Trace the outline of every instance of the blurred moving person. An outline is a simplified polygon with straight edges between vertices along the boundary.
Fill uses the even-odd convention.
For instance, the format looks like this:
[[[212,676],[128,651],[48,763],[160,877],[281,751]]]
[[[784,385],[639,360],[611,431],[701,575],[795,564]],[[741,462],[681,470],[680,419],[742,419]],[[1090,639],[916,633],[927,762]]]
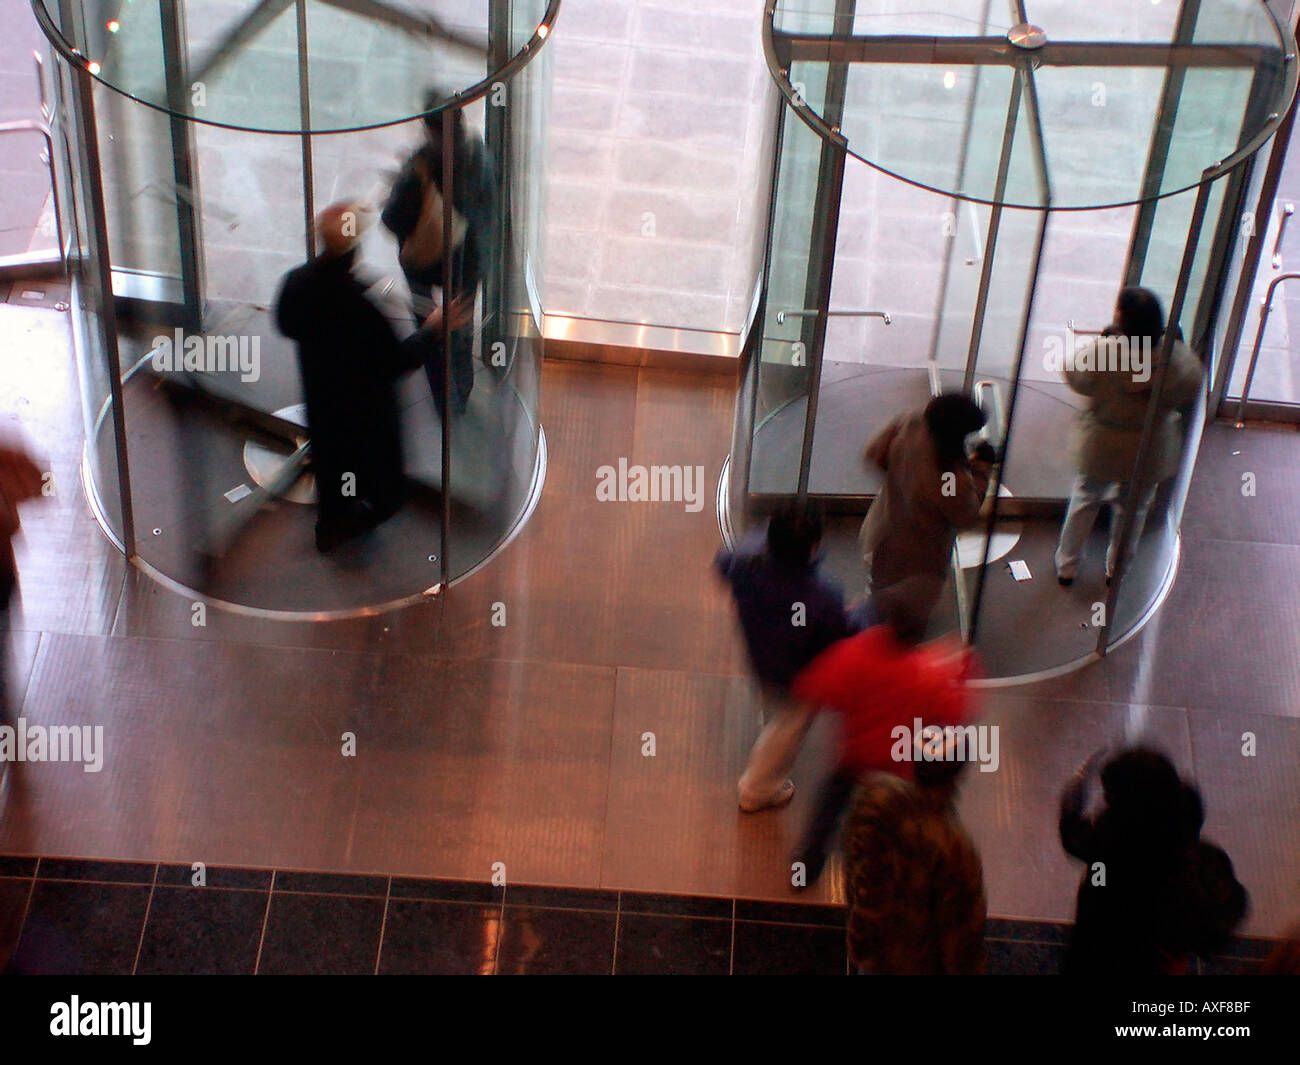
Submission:
[[[758,689],[763,726],[738,785],[739,806],[746,812],[787,804],[794,794],[794,783],[787,776],[812,721],[812,708],[789,694],[793,676],[822,650],[850,633],[840,589],[819,574],[815,555],[824,530],[820,512],[813,504],[791,501],[772,514],[765,526],[752,530],[731,550],[720,550],[714,564],[730,586]]]
[[[980,854],[957,816],[955,805],[958,778],[966,763],[956,760],[954,730],[946,729],[942,760],[924,758],[919,736],[914,756],[915,780],[911,783],[891,772],[871,772],[862,778],[845,821],[843,836],[848,949],[851,964],[858,973],[909,975],[977,974],[984,970],[984,931],[987,909]]]
[[[0,534],[4,535],[0,548],[0,625],[5,631],[0,637],[4,642],[0,647],[0,724],[12,724],[14,719],[8,701],[8,650],[9,609],[18,583],[13,538],[21,529],[19,505],[42,496],[44,480],[42,472],[22,445],[14,441],[0,441]],[[13,769],[8,762],[0,763],[0,801],[5,798]]]
[[[412,296],[412,313],[417,323],[431,311],[433,287],[441,290],[444,302],[472,301],[488,269],[488,255],[496,254],[493,170],[482,138],[466,129],[463,109],[427,113],[423,121],[427,140],[409,158],[396,179],[381,216],[383,224],[397,238],[400,262]],[[452,375],[451,399],[453,415],[464,414],[474,383],[472,316],[453,330],[451,359]],[[440,337],[426,351],[425,370],[438,413],[443,414],[443,348]],[[452,234],[444,234],[444,125],[448,121],[453,124]],[[426,112],[443,102],[432,89],[425,97]],[[444,276],[448,248],[450,244],[451,277]]]
[[[864,459],[884,471],[884,482],[861,527],[860,542],[873,596],[907,580],[915,598],[915,615],[928,621],[951,569],[953,547],[957,533],[978,523],[989,486],[995,454],[986,441],[968,450],[966,439],[983,427],[987,418],[977,405],[965,394],[946,393],[932,399],[924,409],[896,417],[865,446]]]
[[[805,887],[814,884],[820,876],[841,815],[859,778],[866,772],[885,771],[911,781],[914,774],[913,762],[899,757],[895,728],[905,725],[910,735],[918,718],[924,727],[964,724],[970,713],[966,681],[973,664],[972,656],[951,639],[922,644],[928,618],[916,607],[925,597],[916,587],[928,578],[915,577],[891,586],[873,598],[882,622],[831,646],[799,672],[790,689],[796,699],[836,712],[842,727],[837,767],[823,784],[813,816],[794,858],[805,867]]]
[[[318,255],[285,276],[275,308],[279,331],[297,342],[317,496],[316,548],[324,553],[388,519],[400,508],[406,492],[396,381],[402,374],[420,366],[431,337],[441,331],[443,308],[433,309],[417,331],[399,342],[389,321],[367,295],[366,286],[354,275],[363,208],[346,202],[327,207],[317,218]],[[452,306],[453,323],[465,320],[466,306]]]
[[[1111,523],[1105,566],[1106,582],[1112,581],[1117,563],[1125,496],[1138,456],[1142,432],[1154,385],[1160,375],[1160,358],[1166,325],[1158,298],[1147,289],[1132,287],[1120,291],[1115,311],[1115,323],[1080,348],[1063,374],[1068,387],[1089,401],[1076,416],[1071,430],[1070,455],[1077,471],[1054,560],[1060,585],[1071,586],[1077,573],[1080,558],[1103,502],[1110,501]],[[1146,486],[1142,489],[1129,534],[1129,544],[1138,542],[1158,486],[1177,472],[1183,441],[1181,410],[1194,401],[1202,385],[1203,367],[1181,338],[1174,341],[1150,446]]]
[[[1182,780],[1168,758],[1154,749],[1138,747],[1120,752],[1100,768],[1104,807],[1093,817],[1085,813],[1090,781],[1105,752],[1097,752],[1083,763],[1061,799],[1059,830],[1064,850],[1087,864],[1077,894],[1076,919],[1069,942],[1065,966],[1066,974],[1153,974],[1187,972],[1190,954],[1205,956],[1223,951],[1246,912],[1248,899],[1224,850],[1199,838],[1204,815],[1200,792]]]

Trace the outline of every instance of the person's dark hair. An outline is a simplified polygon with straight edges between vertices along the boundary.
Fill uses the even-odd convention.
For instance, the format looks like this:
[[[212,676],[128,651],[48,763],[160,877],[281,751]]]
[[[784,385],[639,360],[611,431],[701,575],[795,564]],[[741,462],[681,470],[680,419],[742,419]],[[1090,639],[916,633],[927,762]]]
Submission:
[[[1149,338],[1154,345],[1165,333],[1165,318],[1159,299],[1148,289],[1137,287],[1126,287],[1120,291],[1117,303],[1117,325],[1122,335],[1134,338]]]
[[[431,135],[440,134],[443,128],[444,114],[452,115],[454,139],[458,141],[464,136],[464,108],[457,108],[450,111],[442,110],[435,110],[447,101],[447,97],[436,89],[430,89],[425,92],[423,103],[424,114],[422,120],[426,130]]]
[[[777,565],[786,568],[799,568],[809,564],[815,549],[822,538],[824,525],[820,507],[812,500],[791,500],[778,508],[770,517],[767,530],[767,544],[770,555]]]
[[[1100,773],[1104,797],[1111,808],[1137,808],[1154,801],[1164,803],[1173,801],[1183,786],[1176,769],[1168,757],[1158,750],[1146,747],[1135,747],[1121,752],[1106,762]]]
[[[924,640],[928,627],[928,618],[920,603],[930,602],[928,579],[920,577],[909,577],[892,585],[875,595],[874,602],[880,621],[891,629],[896,639],[902,644],[909,647],[917,646]]]
[[[955,789],[960,778],[968,765],[966,761],[953,758],[936,759],[932,760],[918,757],[913,766],[914,778],[917,786],[929,790],[936,789],[940,791]],[[945,728],[945,754],[952,753],[953,736]]]
[[[963,393],[945,393],[931,399],[925,409],[924,415],[927,427],[935,443],[941,467],[946,470],[965,458],[964,442],[967,436],[983,427],[987,416],[971,398]]]

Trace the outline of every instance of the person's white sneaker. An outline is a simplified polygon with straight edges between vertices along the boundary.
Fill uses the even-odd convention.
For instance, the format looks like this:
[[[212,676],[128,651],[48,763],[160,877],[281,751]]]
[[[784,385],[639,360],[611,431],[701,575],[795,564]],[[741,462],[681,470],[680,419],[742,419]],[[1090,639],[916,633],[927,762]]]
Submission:
[[[774,795],[762,802],[752,805],[740,802],[740,808],[743,812],[752,813],[772,808],[776,808],[786,805],[792,800],[794,792],[794,782],[790,779],[786,779]]]

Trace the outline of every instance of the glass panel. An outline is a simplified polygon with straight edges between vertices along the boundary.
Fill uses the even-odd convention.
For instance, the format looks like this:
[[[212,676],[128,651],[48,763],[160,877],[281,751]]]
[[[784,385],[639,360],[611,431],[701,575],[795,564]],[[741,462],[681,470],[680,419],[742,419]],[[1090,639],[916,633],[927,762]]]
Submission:
[[[940,192],[991,200],[995,176],[987,170],[958,170],[969,100],[961,88],[963,73],[981,65],[1011,69],[1031,62],[1043,89],[1042,121],[1056,208],[1103,207],[1135,202],[1152,194],[1141,186],[1142,157],[1147,145],[1130,131],[1154,127],[1166,77],[1186,77],[1198,105],[1182,104],[1175,136],[1185,142],[1156,176],[1157,194],[1171,194],[1198,184],[1204,171],[1230,157],[1238,148],[1276,127],[1293,91],[1294,61],[1284,62],[1288,39],[1262,0],[1225,0],[1197,5],[1079,4],[1050,0],[1030,7],[1029,15],[1046,31],[1046,45],[1034,51],[1006,45],[1003,4],[991,6],[986,36],[974,22],[982,16],[974,3],[942,19],[914,1],[856,20],[852,41],[824,41],[832,24],[825,14],[807,13],[801,4],[778,5],[774,31],[796,65],[835,67],[848,61],[863,65],[871,90],[858,95],[871,105],[850,107],[841,123],[823,115],[827,125],[839,126],[852,154],[887,171]],[[1002,203],[1034,207],[1032,186],[1011,182]],[[920,51],[928,60],[928,69],[905,64]],[[1242,92],[1238,82],[1258,81],[1253,98]],[[903,123],[894,115],[900,107],[908,113]],[[912,41],[887,35],[916,35]]]
[[[819,200],[831,193],[820,185],[824,141],[788,107],[784,105],[780,164],[776,188],[760,360],[749,490],[751,494],[795,493],[798,487],[800,459],[810,393],[814,338],[818,317],[825,308],[825,297],[820,292],[819,268],[822,236],[816,232]],[[807,92],[824,91],[824,87],[807,83]]]
[[[75,106],[77,87],[75,78],[63,63],[55,61],[60,152],[65,232],[70,245],[71,323],[77,356],[86,438],[86,456],[93,486],[94,503],[114,537],[124,538],[119,479],[127,473],[119,468],[114,429],[121,414],[112,405],[109,354],[102,323],[110,302],[100,278],[105,265],[100,257],[100,244],[106,237],[98,231],[89,210],[94,191],[89,181],[94,173],[86,147],[89,135]],[[96,91],[96,104],[110,93],[101,88]]]
[[[497,306],[493,307],[492,284],[482,284],[475,324],[452,338],[452,381],[458,381],[467,361],[474,380],[463,415],[455,413],[456,396],[453,388],[450,540],[447,546],[449,577],[453,580],[467,573],[513,532],[533,490],[538,456],[538,389],[542,350],[541,294],[538,289],[545,186],[545,104],[549,94],[549,70],[545,53],[510,80],[504,114],[487,123],[486,153],[492,164],[487,175],[476,175],[472,166],[458,167],[455,177],[468,197],[470,187],[483,180],[490,188],[495,217],[471,216],[463,263],[452,275],[461,279],[442,292],[472,292],[476,270],[485,280],[498,269],[501,281]],[[466,121],[472,139],[484,137],[486,115],[483,105],[470,106]],[[493,238],[494,227],[504,228],[503,241]],[[479,249],[477,267],[473,249]]]
[[[818,494],[872,496],[879,490],[879,474],[861,462],[862,446],[895,415],[925,404],[930,393],[929,350],[934,309],[942,273],[933,267],[942,260],[947,241],[943,202],[931,194],[852,161],[845,171],[830,306],[822,364],[809,490]]]
[[[962,36],[1003,34],[1016,23],[1013,0],[949,0],[941,10],[924,10],[922,6],[905,0],[874,0],[869,4],[859,3],[854,14],[853,35],[917,34],[931,36]],[[833,3],[818,4],[812,0],[779,0],[776,6],[775,23],[777,29],[785,33],[830,34],[834,26]]]
[[[441,288],[479,293],[473,321],[456,331],[459,366],[475,377],[467,411],[456,417],[451,484],[442,484],[442,426],[419,351],[391,349],[383,321],[399,341],[413,332],[415,311],[395,237],[401,210],[380,224],[401,170],[428,137],[422,118],[330,136],[279,136],[194,122],[159,111],[96,82],[102,170],[115,273],[172,280],[185,261],[198,296],[182,306],[163,288],[118,291],[116,335],[104,333],[111,297],[101,290],[87,175],[97,174],[80,129],[70,129],[67,144],[77,157],[62,164],[69,232],[84,251],[74,255],[74,316],[93,473],[110,528],[121,530],[109,357],[120,349],[124,419],[139,556],[167,577],[217,601],[317,617],[369,611],[419,595],[437,582],[445,564],[456,577],[483,560],[523,518],[537,468],[541,317],[539,278],[549,52],[541,51],[466,110],[465,151],[454,156],[460,191],[448,189],[449,200],[471,228],[460,244],[459,277]],[[355,253],[345,261],[319,254],[306,217],[331,205],[355,207]],[[444,550],[442,501],[452,499],[458,556]],[[303,373],[313,382],[315,424],[307,428]],[[496,3],[501,42],[510,41],[509,7]],[[404,360],[412,364],[391,390],[379,363],[397,371]],[[278,19],[256,38],[264,48],[282,26]],[[333,520],[320,525],[321,500],[329,498]],[[63,56],[57,67],[64,82],[75,68]],[[417,217],[432,197],[416,192]],[[163,188],[165,175],[194,173]],[[184,232],[192,209],[197,232]],[[423,99],[428,80],[410,89]]]
[[[509,16],[514,29],[508,36],[516,53],[531,36],[548,6],[541,0],[410,0],[402,4],[367,2],[340,4],[311,0],[205,0],[179,5],[173,0],[139,0],[112,7],[111,18],[96,0],[38,0],[73,44],[98,65],[96,75],[119,92],[160,109],[170,109],[203,121],[267,131],[291,132],[303,129],[298,97],[301,58],[309,80],[312,110],[311,129],[336,131],[400,122],[424,110],[423,94],[432,71],[443,95],[457,95],[481,83],[498,64],[488,64],[488,15]],[[164,76],[163,47],[157,32],[160,11],[182,9],[188,23],[186,95],[169,94]],[[306,47],[301,57],[296,36],[300,5],[307,19]]]

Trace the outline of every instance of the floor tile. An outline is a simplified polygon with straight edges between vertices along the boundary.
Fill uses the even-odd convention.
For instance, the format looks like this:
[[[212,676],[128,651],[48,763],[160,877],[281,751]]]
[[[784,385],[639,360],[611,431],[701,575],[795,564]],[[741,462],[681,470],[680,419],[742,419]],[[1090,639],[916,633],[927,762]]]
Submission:
[[[844,975],[847,971],[846,934],[840,929],[736,921],[735,926],[733,969],[734,974]]]
[[[21,938],[10,967],[22,974],[129,975],[133,970],[151,888],[137,885],[36,881]]]
[[[622,913],[619,919],[618,946],[614,973],[629,975],[654,974],[703,975],[726,975],[730,970],[731,940],[731,923],[727,921],[697,918],[657,916]]]
[[[383,899],[273,894],[257,969],[258,974],[329,974],[362,975],[373,973],[376,965],[384,907]]]
[[[18,944],[21,931],[33,882],[29,880],[4,877],[0,877],[0,973],[4,971]]]
[[[379,970],[380,974],[415,974],[490,975],[494,971],[501,924],[501,908],[466,903],[391,899],[388,905]]]
[[[157,886],[151,901],[136,972],[140,974],[253,974],[269,896],[264,892],[230,890],[214,887],[203,888]]]
[[[502,923],[497,968],[498,975],[551,974],[576,974],[607,975],[612,972],[615,944],[616,914],[505,907]]]
[[[1052,975],[1059,974],[1064,961],[1065,949],[1063,945],[1001,940],[987,940],[986,945],[987,954],[986,971],[987,975]]]

